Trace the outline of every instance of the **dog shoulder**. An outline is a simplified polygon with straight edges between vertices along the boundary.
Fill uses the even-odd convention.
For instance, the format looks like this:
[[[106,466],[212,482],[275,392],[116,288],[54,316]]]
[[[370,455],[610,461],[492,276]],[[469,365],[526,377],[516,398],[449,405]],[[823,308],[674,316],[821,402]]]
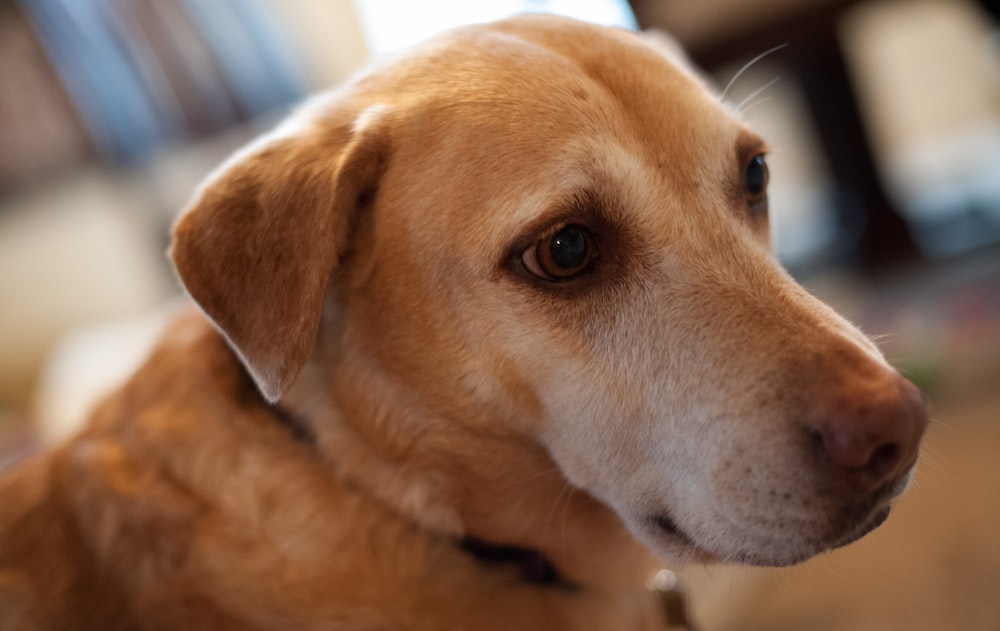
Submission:
[[[62,629],[70,619],[74,629],[136,628],[131,612],[144,590],[185,562],[203,505],[170,471],[191,464],[164,462],[157,445],[162,442],[200,439],[220,441],[195,410],[216,390],[238,387],[241,371],[211,327],[188,314],[176,322],[149,359],[125,387],[98,406],[83,432],[65,444],[36,456],[0,476],[0,629]]]
[[[0,495],[4,504],[0,514],[0,629],[64,629],[66,622],[73,619],[73,627],[84,631],[127,627],[132,621],[122,598],[113,593],[119,591],[113,582],[107,581],[93,562],[93,551],[79,529],[80,517],[67,496],[62,464],[67,452],[62,450],[36,457],[0,477]]]

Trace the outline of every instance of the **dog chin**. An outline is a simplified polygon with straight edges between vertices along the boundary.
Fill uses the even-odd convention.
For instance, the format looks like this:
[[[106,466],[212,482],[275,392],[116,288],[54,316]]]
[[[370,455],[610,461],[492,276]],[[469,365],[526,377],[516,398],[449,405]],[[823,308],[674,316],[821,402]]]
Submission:
[[[891,508],[886,502],[866,511],[862,517],[852,520],[851,525],[834,536],[824,540],[800,541],[791,533],[785,542],[778,542],[774,539],[763,545],[750,542],[731,550],[715,550],[709,545],[700,543],[697,537],[698,533],[690,534],[682,530],[671,517],[665,514],[656,515],[647,520],[647,527],[643,529],[652,541],[652,547],[659,555],[674,562],[687,563],[725,563],[759,567],[785,567],[802,563],[817,555],[845,546],[858,540],[870,533],[884,523],[890,514]]]
[[[827,543],[820,542],[817,546],[809,545],[796,549],[791,547],[776,554],[761,554],[752,552],[744,552],[725,559],[727,562],[738,563],[744,565],[763,567],[784,567],[798,564],[806,561],[820,554],[834,550],[852,543],[867,535],[884,523],[888,517],[891,510],[890,506],[885,505],[868,515],[867,519],[859,522],[838,538],[833,539]]]

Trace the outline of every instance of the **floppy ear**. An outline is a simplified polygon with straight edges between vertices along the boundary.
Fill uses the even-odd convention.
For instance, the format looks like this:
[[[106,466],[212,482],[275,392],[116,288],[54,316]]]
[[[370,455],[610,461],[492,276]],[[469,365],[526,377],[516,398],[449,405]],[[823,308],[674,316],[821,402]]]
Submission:
[[[312,352],[319,326],[327,283],[349,241],[351,229],[360,208],[369,203],[387,163],[387,143],[374,115],[361,115],[354,121],[331,124],[333,113],[325,112],[303,131],[258,142],[234,157],[209,180],[174,226],[170,254],[184,287],[234,348],[265,397],[274,403],[295,380]]]

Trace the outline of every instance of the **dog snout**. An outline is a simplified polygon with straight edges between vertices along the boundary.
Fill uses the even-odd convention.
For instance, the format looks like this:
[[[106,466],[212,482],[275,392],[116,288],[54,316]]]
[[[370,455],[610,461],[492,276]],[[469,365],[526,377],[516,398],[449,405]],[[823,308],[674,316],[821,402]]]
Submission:
[[[818,403],[815,420],[806,427],[819,447],[819,457],[832,471],[835,476],[843,478],[858,492],[871,492],[902,477],[916,463],[920,441],[928,422],[928,411],[925,397],[913,383],[887,368],[877,376],[861,384],[844,384],[827,401]]]

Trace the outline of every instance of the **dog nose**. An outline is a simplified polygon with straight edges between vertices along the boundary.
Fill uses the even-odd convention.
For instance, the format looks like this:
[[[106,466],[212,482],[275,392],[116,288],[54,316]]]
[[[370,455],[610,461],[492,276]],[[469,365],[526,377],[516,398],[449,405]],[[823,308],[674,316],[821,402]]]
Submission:
[[[921,438],[928,424],[928,411],[925,397],[912,383],[893,371],[885,371],[883,376],[862,386],[843,390],[830,401],[828,409],[820,412],[819,421],[810,428],[819,443],[828,463],[840,475],[844,475],[857,491],[868,492],[904,474],[916,461]]]

